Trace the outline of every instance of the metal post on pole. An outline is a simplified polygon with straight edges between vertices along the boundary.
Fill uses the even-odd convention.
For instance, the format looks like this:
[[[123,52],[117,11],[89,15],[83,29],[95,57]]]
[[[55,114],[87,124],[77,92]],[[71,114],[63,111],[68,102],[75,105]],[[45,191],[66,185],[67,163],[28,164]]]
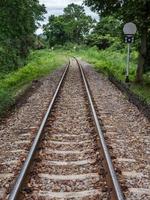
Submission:
[[[127,60],[126,73],[126,77],[125,82],[128,83],[129,83],[129,74],[130,60],[130,43],[128,43],[128,47]]]
[[[134,34],[136,33],[137,29],[136,25],[134,23],[130,22],[128,23],[126,23],[123,28],[123,31],[125,35],[125,43],[129,44],[128,45],[127,59],[126,70],[126,75],[125,82],[128,83],[129,83],[129,75],[130,59],[130,46],[132,42],[133,44],[134,40]]]

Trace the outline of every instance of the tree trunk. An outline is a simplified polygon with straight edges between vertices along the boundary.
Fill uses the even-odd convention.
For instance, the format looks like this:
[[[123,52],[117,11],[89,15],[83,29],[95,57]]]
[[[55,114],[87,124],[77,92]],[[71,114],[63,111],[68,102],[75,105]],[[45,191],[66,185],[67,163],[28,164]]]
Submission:
[[[144,65],[146,61],[147,49],[147,36],[148,30],[145,28],[142,33],[141,38],[141,45],[139,53],[138,64],[136,74],[136,82],[141,83],[143,78],[143,75]]]

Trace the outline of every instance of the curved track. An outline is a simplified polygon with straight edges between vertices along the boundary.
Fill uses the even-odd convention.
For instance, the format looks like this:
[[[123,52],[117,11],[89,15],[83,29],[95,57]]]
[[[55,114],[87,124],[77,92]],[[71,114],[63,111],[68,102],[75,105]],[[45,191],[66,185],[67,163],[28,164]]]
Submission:
[[[104,199],[116,199],[123,200],[124,198],[114,170],[98,119],[95,110],[88,84],[82,67],[77,59],[72,59],[71,61],[65,70],[56,90],[55,94],[41,125],[28,156],[18,177],[15,185],[9,197],[9,200],[22,199],[81,199],[85,200]]]

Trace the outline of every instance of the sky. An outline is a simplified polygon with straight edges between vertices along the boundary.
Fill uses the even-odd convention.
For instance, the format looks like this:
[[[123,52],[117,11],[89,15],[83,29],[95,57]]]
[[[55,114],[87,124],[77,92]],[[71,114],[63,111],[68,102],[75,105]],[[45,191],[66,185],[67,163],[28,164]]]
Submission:
[[[40,4],[45,4],[47,12],[46,16],[45,14],[45,18],[44,22],[41,23],[41,25],[46,24],[48,21],[48,17],[53,14],[54,15],[58,15],[56,16],[63,14],[63,9],[69,4],[74,3],[80,5],[82,5],[83,1],[81,0],[73,0],[75,1],[71,0],[39,0]],[[93,18],[97,20],[99,19],[99,18],[97,14],[92,12],[88,7],[85,7],[86,14],[92,16],[92,18]],[[41,27],[35,32],[38,34],[42,33],[42,27]]]

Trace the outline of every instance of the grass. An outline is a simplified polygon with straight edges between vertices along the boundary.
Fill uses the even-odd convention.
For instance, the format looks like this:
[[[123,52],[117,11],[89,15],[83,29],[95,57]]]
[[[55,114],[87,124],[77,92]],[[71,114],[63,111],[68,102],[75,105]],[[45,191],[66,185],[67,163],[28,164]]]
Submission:
[[[30,57],[28,59],[28,64],[23,67],[22,67],[15,71],[5,75],[6,76],[3,75],[0,81],[0,115],[4,113],[15,101],[17,97],[18,91],[23,90],[26,85],[30,85],[31,84],[33,80],[38,79],[50,73],[55,69],[60,66],[67,61],[67,57],[64,55],[62,55],[57,52],[46,50],[39,50],[41,51],[36,51],[31,53]]]
[[[125,79],[126,54],[126,48],[124,51],[116,50],[109,49],[100,51],[95,48],[85,48],[87,49],[83,49],[75,51],[70,52],[70,55],[72,55],[80,57],[80,58],[85,60],[93,65],[98,72],[103,72],[106,76],[110,73],[114,75],[117,79],[122,81],[123,83]],[[131,85],[130,89],[136,94],[143,100],[150,104],[150,72],[148,75],[148,73],[144,75],[144,80],[142,85],[138,84],[135,83],[135,78],[137,62],[137,56],[138,56],[136,51],[132,51],[131,57],[130,68],[130,76],[129,74]]]

